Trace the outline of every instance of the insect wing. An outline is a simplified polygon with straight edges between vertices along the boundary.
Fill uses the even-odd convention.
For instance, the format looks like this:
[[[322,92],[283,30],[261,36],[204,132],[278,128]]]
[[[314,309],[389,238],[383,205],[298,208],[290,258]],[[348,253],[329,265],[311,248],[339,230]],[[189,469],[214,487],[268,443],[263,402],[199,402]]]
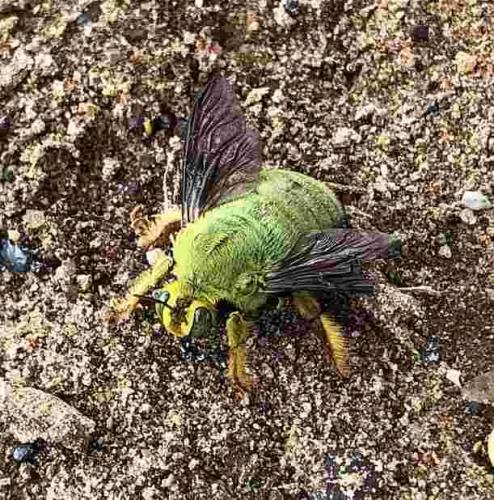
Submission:
[[[337,291],[352,295],[368,295],[374,292],[374,281],[364,274],[361,266],[362,262],[379,258],[397,257],[399,243],[396,238],[384,233],[361,232],[343,229],[337,229],[329,232],[319,233],[312,233],[301,238],[288,255],[274,266],[267,276],[267,285],[266,292],[275,294],[298,291],[328,292]]]
[[[204,211],[215,207],[234,197],[251,191],[255,188],[259,174],[261,159],[261,149],[258,131],[247,129],[244,117],[238,112],[235,96],[231,87],[227,80],[221,77],[216,77],[210,81],[196,102],[187,129],[184,146],[182,166],[182,225],[197,218]]]

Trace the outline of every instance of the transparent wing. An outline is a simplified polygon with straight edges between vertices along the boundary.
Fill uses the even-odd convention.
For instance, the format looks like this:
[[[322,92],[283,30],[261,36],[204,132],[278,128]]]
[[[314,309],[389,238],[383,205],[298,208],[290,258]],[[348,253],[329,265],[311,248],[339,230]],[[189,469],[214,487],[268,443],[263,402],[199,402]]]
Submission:
[[[182,225],[195,219],[204,211],[215,207],[234,197],[254,190],[258,181],[261,159],[261,149],[258,131],[246,129],[245,119],[238,112],[235,96],[229,83],[225,78],[217,77],[211,80],[196,102],[187,127],[182,164]]]

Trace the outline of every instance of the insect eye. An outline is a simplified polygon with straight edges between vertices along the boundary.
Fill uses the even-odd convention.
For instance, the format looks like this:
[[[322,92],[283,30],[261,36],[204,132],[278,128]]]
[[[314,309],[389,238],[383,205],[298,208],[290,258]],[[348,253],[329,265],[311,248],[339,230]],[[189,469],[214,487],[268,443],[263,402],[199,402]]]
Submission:
[[[192,325],[190,330],[189,335],[193,337],[203,337],[209,334],[214,323],[214,318],[212,313],[207,309],[203,307],[198,307],[195,311]]]

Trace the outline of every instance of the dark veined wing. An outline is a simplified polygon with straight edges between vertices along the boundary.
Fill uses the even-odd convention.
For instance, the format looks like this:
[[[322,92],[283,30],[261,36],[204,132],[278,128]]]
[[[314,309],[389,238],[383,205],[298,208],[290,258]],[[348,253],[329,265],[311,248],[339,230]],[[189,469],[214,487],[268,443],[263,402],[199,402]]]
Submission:
[[[203,212],[219,205],[235,196],[249,192],[255,189],[258,179],[261,161],[261,149],[258,131],[246,129],[245,119],[238,112],[234,93],[228,81],[222,77],[214,77],[208,84],[195,103],[187,128],[182,161],[182,225],[195,219]]]
[[[328,292],[340,292],[354,296],[373,294],[375,285],[373,281],[363,273],[362,262],[380,258],[393,258],[399,255],[399,239],[393,235],[377,232],[365,232],[342,229],[335,229],[330,231],[313,233],[304,236],[284,258],[276,264],[266,276],[266,292],[272,294],[279,294],[297,291]]]

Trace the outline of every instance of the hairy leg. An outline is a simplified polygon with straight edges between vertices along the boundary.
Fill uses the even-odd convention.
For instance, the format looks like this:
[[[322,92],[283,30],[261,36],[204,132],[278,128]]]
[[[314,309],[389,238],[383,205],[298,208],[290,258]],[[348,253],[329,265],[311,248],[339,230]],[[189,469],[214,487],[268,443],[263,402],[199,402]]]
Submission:
[[[172,235],[180,230],[181,224],[181,211],[177,210],[161,214],[155,215],[151,221],[144,216],[141,207],[136,207],[131,211],[130,216],[131,221],[130,225],[139,238],[137,243],[139,247],[146,248],[151,246],[164,245],[168,244]]]
[[[318,331],[324,333],[323,337],[326,344],[329,348],[337,368],[341,375],[346,376],[349,370],[349,359],[347,349],[347,342],[343,335],[341,326],[334,320],[330,314],[321,311],[320,305],[316,298],[309,293],[305,292],[299,292],[294,295],[294,302],[300,314],[305,318],[311,320],[318,319]]]
[[[114,321],[123,320],[128,318],[139,302],[140,298],[137,296],[144,295],[150,290],[158,285],[162,280],[168,276],[173,265],[173,260],[162,252],[151,267],[139,275],[136,279],[125,298],[117,301],[114,305],[109,315],[109,320]]]
[[[245,343],[250,333],[251,328],[249,324],[242,316],[239,312],[232,312],[226,323],[226,327],[229,350],[228,365],[228,372],[230,380],[242,391],[249,390],[252,386],[252,378],[246,371],[246,352]]]

